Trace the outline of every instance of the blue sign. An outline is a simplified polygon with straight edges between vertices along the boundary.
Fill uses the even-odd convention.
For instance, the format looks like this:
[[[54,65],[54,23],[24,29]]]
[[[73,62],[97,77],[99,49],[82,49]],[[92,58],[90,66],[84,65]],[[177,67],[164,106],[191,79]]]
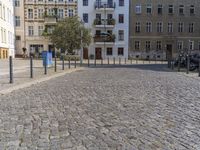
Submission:
[[[45,63],[49,68],[52,64],[53,66],[52,56],[52,52],[47,51],[43,51],[42,54],[43,62],[43,66],[45,66]]]

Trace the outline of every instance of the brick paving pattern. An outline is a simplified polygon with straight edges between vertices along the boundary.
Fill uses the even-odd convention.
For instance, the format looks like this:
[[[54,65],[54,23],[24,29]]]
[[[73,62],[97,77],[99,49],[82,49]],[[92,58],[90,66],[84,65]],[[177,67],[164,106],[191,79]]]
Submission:
[[[154,66],[150,67],[136,67],[106,68],[92,68],[72,73],[22,90],[16,91],[8,95],[0,96],[0,150],[8,149],[11,150],[17,149],[22,150],[65,150],[69,149],[74,150],[200,150],[200,79],[188,77],[174,72],[168,72]]]

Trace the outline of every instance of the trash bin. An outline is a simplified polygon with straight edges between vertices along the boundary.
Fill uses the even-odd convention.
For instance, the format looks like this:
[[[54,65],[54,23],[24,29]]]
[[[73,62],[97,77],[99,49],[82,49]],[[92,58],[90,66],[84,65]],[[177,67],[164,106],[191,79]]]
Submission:
[[[49,67],[53,65],[52,56],[52,52],[47,51],[43,51],[42,54],[43,61],[43,65],[44,67],[46,63],[47,67]]]

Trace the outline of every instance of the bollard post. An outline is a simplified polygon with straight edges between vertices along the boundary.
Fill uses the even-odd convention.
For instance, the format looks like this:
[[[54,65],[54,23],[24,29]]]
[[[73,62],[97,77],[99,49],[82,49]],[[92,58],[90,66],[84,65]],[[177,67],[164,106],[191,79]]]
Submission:
[[[88,56],[88,68],[90,65],[90,61]]]
[[[64,55],[62,58],[62,70],[64,70],[65,69],[64,64]]]
[[[103,65],[103,58],[101,58],[101,65]]]
[[[74,66],[76,69],[76,57],[75,60],[75,66]]]
[[[47,75],[47,57],[45,56],[44,69],[44,74]]]
[[[108,58],[108,66],[109,64],[109,56]]]
[[[131,58],[131,65],[132,63],[132,56]]]
[[[136,58],[136,64],[138,64],[138,58]]]
[[[178,59],[178,72],[180,72],[180,56]]]
[[[119,59],[119,65],[121,65],[121,56]]]
[[[199,59],[199,64],[198,68],[199,76],[200,78],[200,57]]]
[[[150,60],[150,56],[149,59],[149,64],[151,64]]]
[[[33,57],[31,55],[30,60],[30,78],[33,78]]]
[[[157,64],[157,56],[155,56],[155,64]]]
[[[70,70],[71,66],[71,58],[69,56],[68,63],[68,67]]]
[[[95,54],[95,59],[94,64],[96,67],[96,56]]]
[[[10,56],[9,58],[9,62],[10,76],[10,83],[13,83],[13,65],[12,56]]]
[[[174,61],[172,59],[172,65],[171,63],[172,67],[172,70],[174,70]]]
[[[187,56],[187,69],[186,73],[189,74],[190,59],[188,54]]]
[[[113,59],[113,63],[115,66],[115,56]]]
[[[55,62],[54,67],[54,71],[57,72],[57,57],[55,56],[54,60],[55,58],[54,62],[55,60],[54,64]]]
[[[125,65],[126,63],[126,57],[125,59]]]

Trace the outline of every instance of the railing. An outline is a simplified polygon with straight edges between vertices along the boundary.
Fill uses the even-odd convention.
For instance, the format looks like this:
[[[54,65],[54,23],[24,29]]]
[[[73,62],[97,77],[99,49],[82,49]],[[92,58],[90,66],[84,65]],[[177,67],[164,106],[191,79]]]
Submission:
[[[111,8],[115,9],[115,4],[113,1],[112,3],[106,2],[100,2],[96,1],[95,4],[95,9],[107,8]]]
[[[115,35],[108,36],[96,35],[94,37],[94,42],[115,42]]]
[[[96,25],[115,25],[116,21],[115,23],[115,19],[96,19],[98,18],[95,19],[93,24]]]

